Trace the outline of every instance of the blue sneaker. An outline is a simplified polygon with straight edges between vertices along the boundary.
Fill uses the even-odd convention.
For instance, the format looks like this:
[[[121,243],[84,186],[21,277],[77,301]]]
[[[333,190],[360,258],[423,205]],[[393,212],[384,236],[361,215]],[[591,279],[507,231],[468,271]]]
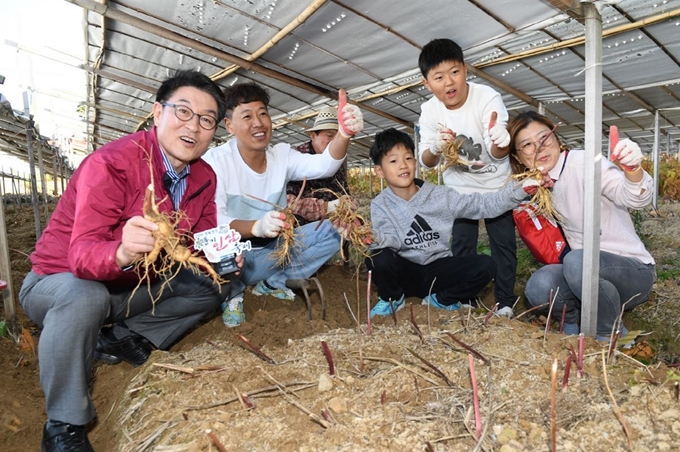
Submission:
[[[229,300],[223,301],[221,305],[222,311],[222,318],[225,325],[230,328],[239,326],[245,319],[243,308],[243,296],[239,295]]]
[[[254,288],[252,289],[252,293],[257,296],[266,295],[272,296],[280,299],[294,301],[295,299],[295,294],[292,290],[288,289],[277,289],[272,287],[263,280],[258,282]]]
[[[452,311],[457,310],[461,307],[460,303],[455,303],[451,305],[443,305],[439,303],[437,299],[436,294],[432,294],[423,298],[422,305],[429,305],[435,308],[440,309]]]
[[[394,301],[390,304],[390,301],[386,301],[379,298],[375,306],[371,309],[370,313],[370,317],[372,318],[377,315],[380,316],[387,316],[392,314],[392,306],[394,306],[395,313],[400,310],[405,306],[405,297],[403,294],[398,300]]]

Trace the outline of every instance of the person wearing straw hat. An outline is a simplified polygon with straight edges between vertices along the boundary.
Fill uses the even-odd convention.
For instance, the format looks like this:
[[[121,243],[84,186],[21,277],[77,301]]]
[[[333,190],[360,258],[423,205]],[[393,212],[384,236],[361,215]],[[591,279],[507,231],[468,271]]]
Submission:
[[[331,177],[322,179],[306,180],[303,191],[303,181],[289,181],[287,185],[287,199],[288,205],[293,207],[293,212],[302,224],[320,220],[327,212],[332,210],[338,203],[337,196],[333,193],[342,194],[349,194],[349,189],[347,181],[347,165],[346,160],[338,171]],[[338,132],[338,126],[337,109],[329,106],[321,108],[312,127],[307,130],[311,140],[292,148],[304,154],[322,154]],[[302,194],[297,202],[293,203],[302,190]],[[333,192],[318,189],[327,189]]]

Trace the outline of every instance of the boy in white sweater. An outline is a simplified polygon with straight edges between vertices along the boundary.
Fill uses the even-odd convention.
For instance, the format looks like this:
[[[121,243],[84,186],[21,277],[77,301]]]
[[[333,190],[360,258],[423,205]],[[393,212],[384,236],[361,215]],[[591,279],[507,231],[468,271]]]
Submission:
[[[448,39],[435,39],[424,46],[419,58],[419,65],[424,79],[424,86],[435,95],[421,106],[422,111],[419,121],[421,137],[419,156],[421,163],[427,167],[436,167],[440,162],[440,156],[447,141],[457,140],[461,145],[459,154],[469,165],[449,167],[444,173],[444,183],[462,193],[488,193],[498,191],[506,182],[511,172],[508,157],[509,133],[505,130],[508,116],[500,94],[488,86],[467,82],[467,72],[462,50],[456,43]],[[485,225],[489,238],[492,258],[497,265],[497,273],[495,277],[495,296],[499,306],[499,314],[512,317],[512,306],[516,299],[514,288],[517,263],[515,229],[511,209],[486,218]],[[452,251],[455,256],[476,255],[479,223],[478,219],[459,217],[454,224]]]

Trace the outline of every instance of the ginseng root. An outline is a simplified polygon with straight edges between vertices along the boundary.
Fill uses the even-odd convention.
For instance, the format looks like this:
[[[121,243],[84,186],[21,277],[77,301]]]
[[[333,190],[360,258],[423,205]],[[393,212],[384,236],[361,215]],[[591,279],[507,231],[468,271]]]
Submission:
[[[342,226],[346,231],[346,236],[341,234],[340,252],[343,260],[347,260],[359,267],[366,257],[370,257],[369,245],[374,239],[371,231],[372,227],[370,222],[359,213],[356,204],[348,193],[340,194],[328,189],[323,188],[316,191],[323,191],[331,193],[338,198],[339,202],[335,209],[331,212],[327,214],[327,218],[332,224]],[[349,256],[345,256],[344,243],[346,242],[350,244]]]
[[[522,182],[528,179],[533,179],[539,182],[536,193],[532,197],[529,202],[535,205],[537,213],[544,215],[545,217],[554,221],[559,222],[560,217],[558,212],[554,208],[552,204],[552,195],[550,190],[540,185],[543,180],[543,175],[540,169],[532,169],[521,173],[512,175],[511,179]]]
[[[459,150],[464,140],[465,139],[456,137],[453,141],[447,141],[444,145],[442,154],[444,155],[445,161],[444,170],[457,165],[466,166],[470,166],[472,163],[464,159],[460,158],[459,154]]]
[[[143,207],[143,217],[155,223],[159,228],[152,233],[155,240],[154,248],[141,258],[134,262],[136,272],[140,275],[140,280],[130,296],[130,301],[142,283],[146,283],[155,308],[155,303],[160,297],[167,284],[177,275],[182,268],[188,268],[198,275],[202,270],[209,275],[215,284],[224,284],[230,281],[223,279],[216,273],[211,264],[197,254],[192,252],[186,245],[187,237],[178,232],[176,227],[182,217],[183,212],[179,211],[173,216],[160,212],[154,196],[153,173],[151,183],[146,189]],[[151,282],[154,275],[162,276],[164,280],[157,294],[151,294]]]

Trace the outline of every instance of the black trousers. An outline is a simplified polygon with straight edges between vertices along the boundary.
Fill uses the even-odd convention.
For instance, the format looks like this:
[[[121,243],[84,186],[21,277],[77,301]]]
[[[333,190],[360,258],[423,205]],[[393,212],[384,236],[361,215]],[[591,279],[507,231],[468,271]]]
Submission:
[[[425,265],[416,264],[398,255],[394,250],[388,249],[375,250],[371,258],[366,259],[367,268],[372,271],[372,280],[377,288],[379,297],[383,300],[398,300],[403,294],[407,297],[414,296],[423,298],[430,293],[436,294],[439,302],[443,305],[450,305],[463,300],[473,299],[496,275],[496,265],[490,257],[482,255],[475,255],[460,257],[446,257]]]
[[[517,259],[516,254],[517,247],[514,223],[511,210],[495,218],[488,218],[484,220],[489,239],[492,260],[497,264],[497,273],[495,277],[495,297],[499,309],[508,306],[512,307],[517,299],[514,290],[516,278]],[[452,252],[454,256],[468,256],[477,254],[477,249],[479,225],[479,220],[456,219],[453,226],[453,236]]]

